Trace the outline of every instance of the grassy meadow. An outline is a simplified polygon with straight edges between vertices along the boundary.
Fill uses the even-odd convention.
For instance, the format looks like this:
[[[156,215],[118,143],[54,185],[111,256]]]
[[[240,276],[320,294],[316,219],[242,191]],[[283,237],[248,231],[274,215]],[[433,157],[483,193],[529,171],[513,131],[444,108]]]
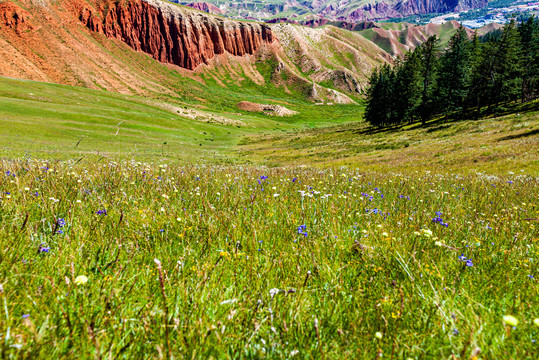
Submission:
[[[539,288],[538,115],[536,102],[480,121],[432,121],[425,127],[412,125],[378,131],[360,122],[364,105],[316,106],[268,87],[263,93],[247,86],[233,93],[210,82],[200,85],[201,102],[191,97],[155,100],[88,89],[0,78],[0,352],[4,358],[205,359],[272,358],[325,359],[369,358],[374,359],[535,359],[539,353]],[[280,104],[300,113],[287,119],[241,111],[234,106],[241,100]]]
[[[1,251],[1,349],[3,357],[44,358],[71,357],[91,358],[382,358],[408,359],[451,358],[463,359],[536,358],[539,334],[538,275],[539,250],[537,177],[518,171],[501,176],[479,174],[463,176],[422,171],[412,174],[374,173],[348,168],[319,169],[307,167],[283,168],[213,166],[128,162],[45,162],[30,160],[1,163],[0,185]]]

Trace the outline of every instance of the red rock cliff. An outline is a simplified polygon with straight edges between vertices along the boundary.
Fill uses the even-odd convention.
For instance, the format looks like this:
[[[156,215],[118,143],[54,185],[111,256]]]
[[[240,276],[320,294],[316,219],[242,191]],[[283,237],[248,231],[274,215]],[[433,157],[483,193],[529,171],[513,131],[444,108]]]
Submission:
[[[79,19],[90,29],[103,34],[110,38],[117,38],[126,43],[134,49],[148,53],[158,61],[175,64],[183,68],[194,69],[199,65],[207,62],[216,55],[227,52],[236,56],[251,55],[258,51],[263,44],[274,42],[275,38],[271,29],[268,25],[235,21],[213,16],[168,3],[157,0],[128,0],[121,2],[106,0],[98,1],[95,7],[83,3],[76,9]]]

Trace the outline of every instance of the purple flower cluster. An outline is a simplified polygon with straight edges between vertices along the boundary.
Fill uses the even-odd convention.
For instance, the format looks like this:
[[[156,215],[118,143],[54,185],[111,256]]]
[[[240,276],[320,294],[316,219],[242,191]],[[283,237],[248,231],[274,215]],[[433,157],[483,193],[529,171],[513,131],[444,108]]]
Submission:
[[[436,212],[436,218],[435,216],[432,220],[432,222],[437,223],[445,227],[448,227],[448,223],[444,223],[444,222],[441,216],[443,214],[440,212]]]
[[[306,225],[301,225],[299,226],[298,226],[297,230],[298,234],[301,234],[305,236],[306,238],[308,235],[308,234],[306,230]]]
[[[361,196],[365,197],[369,199],[369,201],[372,201],[374,197],[373,196],[366,193],[361,193]]]
[[[463,255],[465,254],[461,254],[458,258],[460,262],[465,262],[465,266],[469,267],[473,267],[473,264],[472,259],[468,259]]]
[[[60,228],[63,228],[66,224],[65,219],[63,218],[59,218],[58,220],[57,218],[57,223],[59,230],[58,228],[57,233],[62,234],[63,234],[63,230]]]
[[[97,211],[96,214],[99,215],[107,215],[107,213],[106,209],[101,209]]]

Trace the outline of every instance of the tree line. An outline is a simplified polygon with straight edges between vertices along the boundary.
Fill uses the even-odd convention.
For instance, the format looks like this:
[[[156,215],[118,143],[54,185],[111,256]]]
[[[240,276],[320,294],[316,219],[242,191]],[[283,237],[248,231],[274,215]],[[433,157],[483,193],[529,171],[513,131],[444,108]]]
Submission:
[[[387,64],[373,71],[367,93],[366,121],[380,127],[421,120],[423,124],[434,116],[462,116],[471,115],[478,119],[485,107],[491,112],[492,107],[519,100],[528,101],[536,98],[539,93],[539,20],[533,17],[518,25],[512,21],[499,30],[478,38],[477,33],[470,39],[462,25],[450,39],[446,49],[440,49],[439,39],[434,35],[420,46],[409,52],[392,66]]]

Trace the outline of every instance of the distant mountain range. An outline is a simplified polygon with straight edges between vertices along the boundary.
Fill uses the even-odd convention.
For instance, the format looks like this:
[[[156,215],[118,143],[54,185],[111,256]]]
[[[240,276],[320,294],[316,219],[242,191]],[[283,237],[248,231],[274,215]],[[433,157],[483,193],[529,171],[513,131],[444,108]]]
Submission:
[[[320,17],[335,21],[346,21],[351,22],[381,20],[403,17],[419,14],[438,13],[445,13],[486,7],[488,0],[384,0],[380,1],[370,0],[309,0],[305,1],[297,0],[260,0],[249,2],[230,0],[208,0],[202,3],[190,3],[176,0],[182,4],[194,7],[201,10],[215,14],[223,14],[228,17],[258,20],[271,20],[277,18],[292,20],[308,20],[314,17]]]

